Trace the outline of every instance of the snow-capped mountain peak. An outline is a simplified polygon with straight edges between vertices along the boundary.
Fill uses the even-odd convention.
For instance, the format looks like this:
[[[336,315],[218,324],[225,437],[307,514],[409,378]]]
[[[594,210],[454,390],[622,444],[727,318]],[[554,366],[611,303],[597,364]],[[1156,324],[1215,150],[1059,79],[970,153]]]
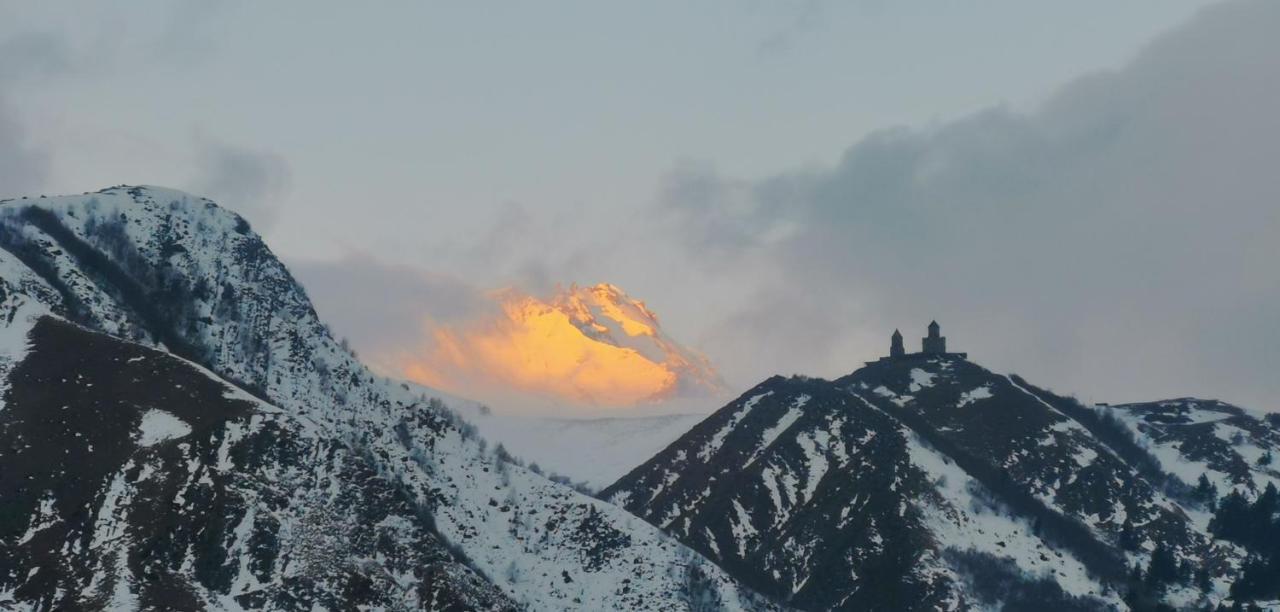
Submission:
[[[293,608],[365,606],[448,609],[585,608],[691,609],[709,600],[730,610],[769,607],[705,559],[624,511],[561,486],[496,454],[444,405],[371,372],[329,335],[300,286],[243,219],[202,198],[152,187],[117,187],[86,195],[0,202],[0,321],[32,348],[10,347],[0,430],[19,437],[0,460],[0,496],[7,501],[0,570],[0,603],[21,609],[148,605],[183,608]],[[36,465],[17,455],[35,447],[94,454],[108,447],[128,451],[116,461],[68,461],[33,488],[11,465]],[[192,371],[217,385],[239,388],[252,403],[220,404],[215,391],[203,405],[214,421],[205,429],[176,401],[195,384]],[[34,363],[36,356],[92,351],[96,336],[81,329],[108,334],[109,358],[94,379],[77,379],[73,360]],[[193,540],[154,527],[189,520],[193,502],[206,526]],[[68,415],[56,429],[23,416],[40,402]],[[68,367],[65,386],[36,385],[13,377],[26,371],[47,378],[54,367]],[[142,382],[160,397],[110,399]],[[152,363],[165,365],[142,378],[130,369]],[[38,332],[42,329],[66,330],[57,344]],[[93,432],[96,424],[114,419],[122,428]],[[355,546],[334,566],[335,546]],[[274,496],[290,491],[306,498],[285,503]],[[290,510],[325,509],[308,520]],[[50,313],[29,326],[33,307]],[[339,526],[359,528],[367,520],[373,529],[346,533]],[[150,487],[152,477],[174,486]]]

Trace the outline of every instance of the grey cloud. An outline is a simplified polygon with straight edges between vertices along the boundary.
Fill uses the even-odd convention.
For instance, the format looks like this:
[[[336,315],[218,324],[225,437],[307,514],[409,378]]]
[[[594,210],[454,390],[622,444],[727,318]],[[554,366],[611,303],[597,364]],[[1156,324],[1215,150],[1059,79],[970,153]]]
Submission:
[[[762,39],[757,46],[757,54],[766,56],[784,53],[792,48],[799,38],[818,26],[821,22],[823,11],[823,4],[818,0],[795,0],[780,5],[787,13],[787,19],[777,28]]]
[[[50,75],[70,71],[73,65],[72,55],[64,38],[51,32],[22,32],[0,40],[0,81],[7,81],[25,77]]]
[[[45,186],[50,164],[50,153],[46,147],[33,139],[30,131],[9,101],[13,93],[23,87],[30,87],[35,79],[68,71],[71,66],[70,55],[64,40],[54,34],[43,32],[32,32],[9,36],[0,41],[0,197],[14,197],[35,194]]]
[[[279,202],[291,189],[291,173],[287,162],[281,157],[274,154],[216,142],[202,144],[198,154],[200,173],[192,182],[194,191],[236,211],[247,218],[261,232],[269,231],[277,216]]]
[[[49,153],[42,145],[32,142],[21,122],[13,115],[0,90],[0,198],[30,195],[38,192],[45,184],[49,168]]]
[[[47,28],[18,31],[0,39],[0,198],[26,196],[38,193],[48,186],[52,163],[57,153],[54,147],[39,139],[40,127],[31,125],[15,108],[15,96],[25,88],[35,88],[58,77],[109,73],[127,63],[135,70],[140,59],[123,54],[125,41],[136,40],[149,50],[141,60],[179,66],[179,59],[188,59],[213,45],[201,26],[210,22],[214,12],[202,2],[187,1],[172,5],[172,15],[164,15],[164,28],[130,37],[132,24],[114,21],[116,16],[91,14],[79,23],[53,23]],[[209,154],[214,166],[208,184],[232,196],[252,195],[251,190],[279,186],[282,166],[277,160],[263,159],[254,160],[243,152],[230,149]],[[229,186],[238,178],[250,181],[249,186],[241,190]]]
[[[957,344],[985,363],[1100,399],[1136,399],[1188,393],[1212,395],[1280,411],[1280,383],[1271,373],[1280,361],[1280,266],[1280,174],[1274,171],[1280,140],[1280,4],[1253,0],[1216,6],[1150,44],[1124,69],[1071,82],[1032,114],[997,107],[927,129],[891,129],[874,134],[851,148],[833,169],[791,173],[747,184],[681,168],[665,191],[662,212],[690,254],[721,262],[750,257],[773,262],[775,267],[751,272],[764,291],[792,296],[774,308],[756,303],[735,316],[764,321],[809,312],[833,335],[850,338],[903,325],[905,333],[937,316]],[[810,357],[813,373],[832,374],[855,367],[853,356],[873,348],[838,342]],[[801,334],[797,347],[812,342]]]
[[[290,269],[306,289],[322,319],[331,324],[338,333],[350,337],[361,350],[379,352],[413,349],[427,316],[438,323],[452,323],[492,314],[495,303],[469,284],[453,277],[429,273],[413,267],[386,263],[365,255],[354,254],[335,261],[315,261],[303,260],[289,262]]]

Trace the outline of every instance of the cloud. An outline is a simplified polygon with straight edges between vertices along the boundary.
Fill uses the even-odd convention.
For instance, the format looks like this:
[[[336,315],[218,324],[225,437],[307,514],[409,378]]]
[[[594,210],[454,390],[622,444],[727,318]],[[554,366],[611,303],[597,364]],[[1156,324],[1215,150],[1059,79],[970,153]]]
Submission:
[[[364,254],[352,254],[335,261],[302,260],[289,262],[290,269],[306,289],[322,319],[331,324],[337,333],[356,339],[363,350],[372,353],[382,353],[402,349],[416,341],[426,322],[459,323],[499,313],[498,309],[480,290],[459,279],[444,275],[433,274],[411,266],[386,263]]]
[[[45,186],[50,167],[51,152],[33,137],[20,115],[9,101],[12,92],[22,87],[33,86],[34,80],[71,70],[70,53],[63,39],[51,33],[43,32],[25,32],[0,39],[0,197],[15,197],[36,193]]]
[[[515,288],[483,292],[456,278],[432,274],[409,266],[385,264],[367,256],[355,255],[333,262],[300,261],[290,266],[311,296],[322,318],[330,322],[339,335],[349,334],[367,362],[383,373],[489,402],[511,411],[594,412],[693,398],[723,397],[724,385],[713,366],[705,358],[665,335],[655,313],[617,288],[606,283],[590,287],[560,287],[543,297]]]
[[[269,231],[277,218],[279,201],[291,190],[291,171],[286,161],[278,155],[219,142],[204,142],[199,146],[198,155],[199,175],[191,181],[194,191],[236,211],[249,220],[259,232]]]
[[[55,126],[36,125],[20,109],[18,92],[36,90],[59,78],[108,78],[123,69],[136,71],[159,67],[187,68],[210,52],[215,45],[214,32],[221,23],[222,10],[204,2],[185,0],[147,14],[146,18],[125,18],[109,9],[100,11],[95,7],[81,7],[80,18],[68,20],[62,11],[47,11],[34,6],[13,18],[12,22],[26,28],[0,38],[0,198],[33,195],[49,188],[59,177],[51,177],[60,147]],[[243,203],[250,213],[269,222],[272,211],[262,208],[263,199],[287,187],[287,167],[275,157],[217,144],[204,144],[200,157],[209,167],[202,183]]]
[[[42,145],[32,142],[20,120],[16,118],[0,91],[0,198],[15,197],[36,193],[44,186],[49,169],[49,153]]]
[[[820,0],[795,0],[771,8],[781,8],[783,12],[783,20],[757,44],[757,55],[768,56],[784,53],[792,49],[799,38],[807,34],[819,25],[823,19],[824,8]]]
[[[1273,170],[1280,148],[1280,4],[1252,1],[1218,5],[1149,44],[1126,68],[1070,82],[1033,113],[994,108],[924,129],[887,128],[852,146],[835,167],[786,173],[758,181],[729,180],[708,169],[681,167],[669,180],[657,213],[690,258],[704,262],[704,272],[736,273],[775,299],[753,301],[728,317],[758,324],[800,316],[828,335],[803,367],[822,375],[851,370],[874,334],[902,326],[906,333],[936,316],[958,346],[982,362],[1102,399],[1198,393],[1280,410],[1280,384],[1270,372],[1280,360],[1280,265],[1280,175]],[[756,352],[768,355],[788,339],[766,334]],[[790,353],[813,344],[812,334],[796,333]],[[724,324],[725,333],[743,333],[740,325]]]
[[[8,82],[16,79],[62,73],[69,71],[73,66],[72,55],[64,38],[51,32],[32,31],[18,33],[0,40],[0,81]]]

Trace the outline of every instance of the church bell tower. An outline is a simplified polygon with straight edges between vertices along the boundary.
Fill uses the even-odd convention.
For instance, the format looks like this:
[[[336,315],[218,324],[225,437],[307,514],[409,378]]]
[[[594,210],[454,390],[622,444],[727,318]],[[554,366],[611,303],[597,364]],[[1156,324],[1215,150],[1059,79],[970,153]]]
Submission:
[[[930,323],[928,327],[928,336],[922,339],[922,352],[926,354],[942,354],[946,353],[946,338],[940,335],[940,327],[936,320]]]

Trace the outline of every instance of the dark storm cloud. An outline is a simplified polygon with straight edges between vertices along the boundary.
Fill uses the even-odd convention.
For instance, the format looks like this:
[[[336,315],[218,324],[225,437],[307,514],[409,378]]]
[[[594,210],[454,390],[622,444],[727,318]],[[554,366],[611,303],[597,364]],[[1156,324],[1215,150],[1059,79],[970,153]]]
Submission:
[[[1280,118],[1280,3],[1257,1],[1220,4],[1150,44],[1123,70],[1073,81],[1032,114],[994,108],[928,129],[892,129],[877,133],[852,146],[835,168],[784,175],[752,183],[729,181],[710,172],[680,169],[665,190],[665,217],[691,253],[715,262],[752,260],[769,263],[752,271],[767,292],[787,299],[756,301],[733,317],[759,321],[802,315],[830,335],[850,335],[902,326],[910,339],[933,316],[982,362],[1104,399],[1187,393],[1213,394],[1279,411],[1280,316]],[[801,333],[795,346],[813,342]],[[842,368],[828,362],[826,374]]]
[[[276,205],[291,189],[291,173],[287,162],[281,157],[271,153],[215,142],[201,144],[198,157],[200,175],[193,180],[193,191],[232,209],[244,216],[261,232],[269,231],[278,215]]]

